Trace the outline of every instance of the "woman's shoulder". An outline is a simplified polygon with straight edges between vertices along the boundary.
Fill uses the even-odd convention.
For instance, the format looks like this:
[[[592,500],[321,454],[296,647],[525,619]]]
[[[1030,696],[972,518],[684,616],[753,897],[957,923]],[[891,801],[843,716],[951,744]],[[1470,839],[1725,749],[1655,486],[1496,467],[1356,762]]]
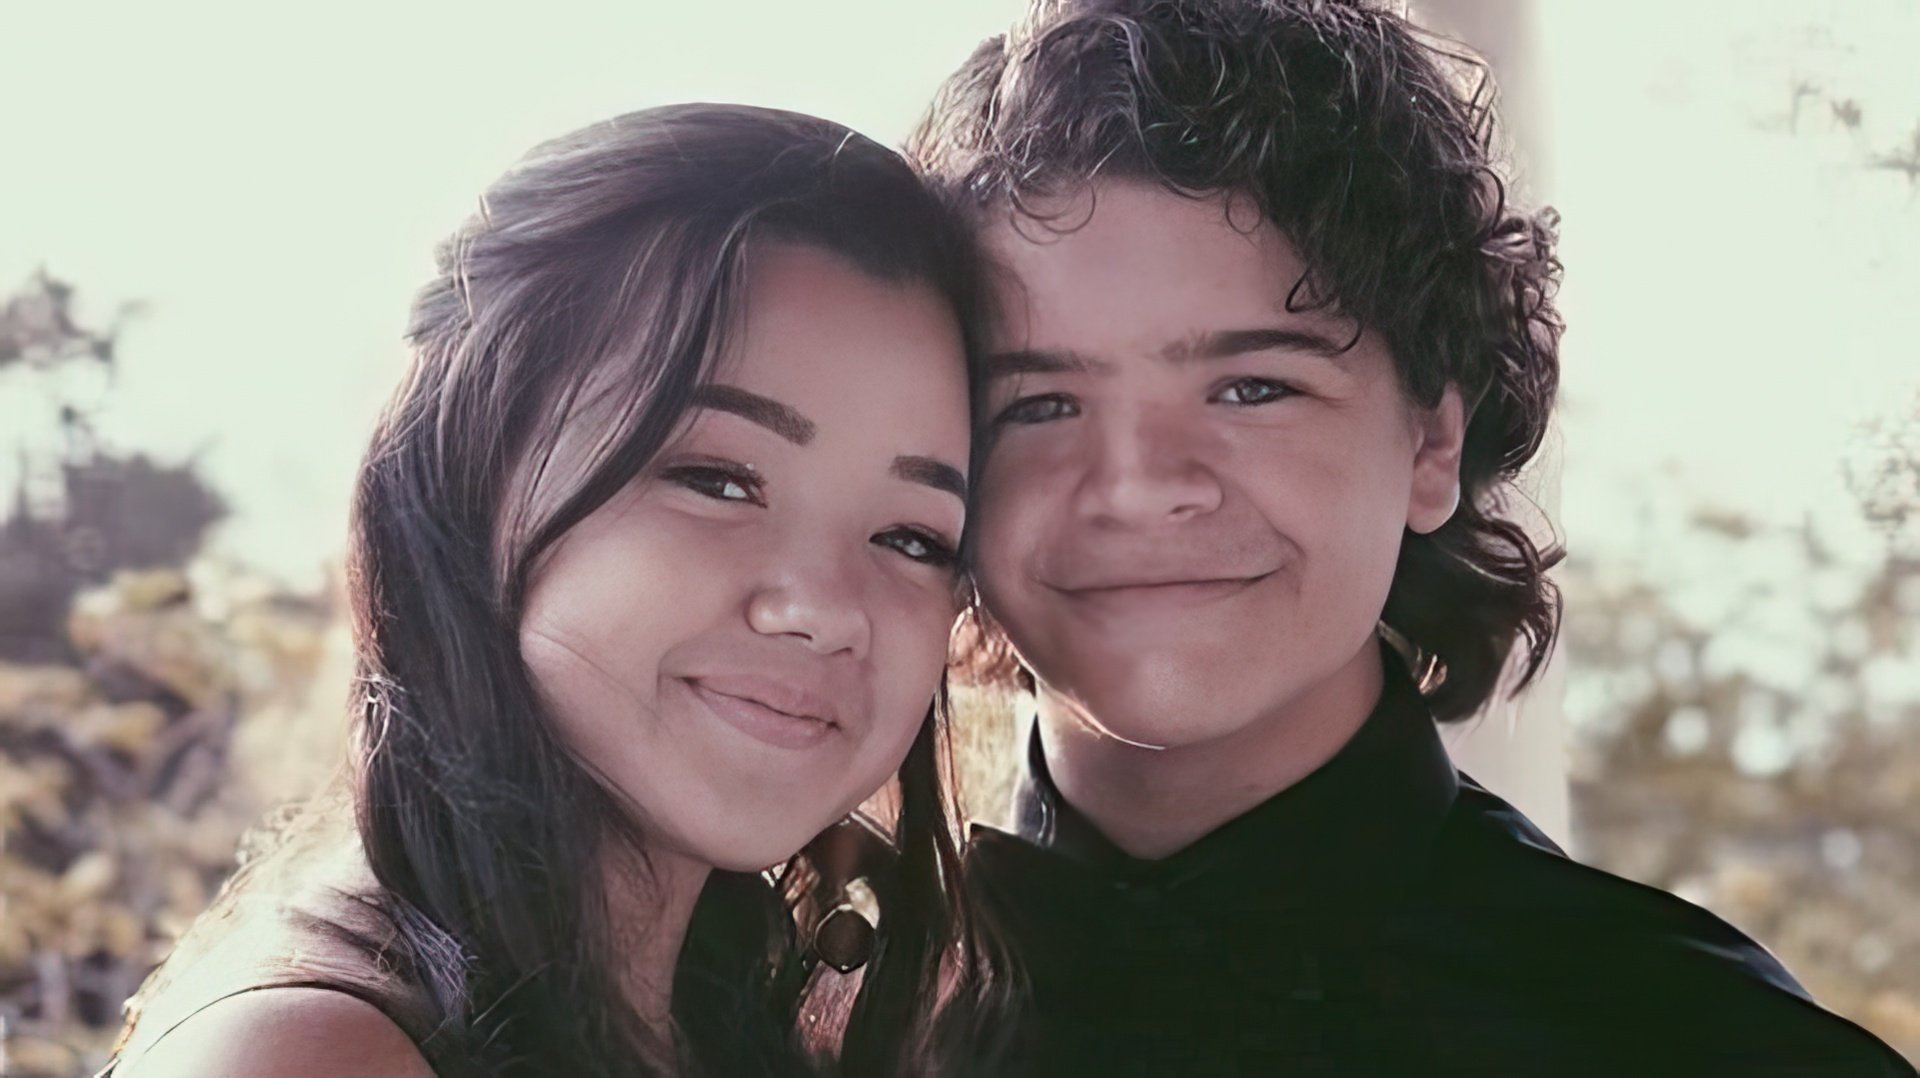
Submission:
[[[307,869],[292,880],[241,879],[202,916],[127,1006],[127,1026],[117,1051],[113,1078],[154,1073],[309,1073],[292,1069],[261,1069],[271,1058],[208,1056],[206,1052],[275,1052],[290,1044],[306,1059],[310,1048],[338,1037],[337,1051],[375,1050],[395,1036],[414,1060],[422,1056],[417,1046],[443,1023],[363,863],[349,852],[301,850]],[[309,1041],[303,1029],[325,1030],[328,1037]],[[337,1068],[312,1073],[389,1073]]]
[[[382,1078],[432,1078],[433,1071],[411,1037],[378,1006],[332,987],[272,986],[243,990],[210,1003],[180,1023],[132,1064],[112,1071],[113,1078],[215,1078],[226,1075],[301,1077],[351,1074]]]

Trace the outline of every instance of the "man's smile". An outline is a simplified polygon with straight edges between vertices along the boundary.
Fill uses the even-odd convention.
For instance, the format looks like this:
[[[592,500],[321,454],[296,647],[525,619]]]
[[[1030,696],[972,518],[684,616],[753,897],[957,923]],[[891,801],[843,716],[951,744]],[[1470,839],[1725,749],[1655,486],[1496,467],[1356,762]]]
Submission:
[[[1048,585],[1052,590],[1072,601],[1103,610],[1189,609],[1240,594],[1272,576],[1276,569],[1250,576],[1121,579],[1067,587]]]

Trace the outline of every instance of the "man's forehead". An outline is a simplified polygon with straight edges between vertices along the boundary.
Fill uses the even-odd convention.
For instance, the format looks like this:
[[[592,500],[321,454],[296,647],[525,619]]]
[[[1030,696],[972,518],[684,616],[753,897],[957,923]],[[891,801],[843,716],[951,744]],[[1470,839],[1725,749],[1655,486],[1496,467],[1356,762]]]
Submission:
[[[992,216],[982,235],[994,268],[996,303],[995,347],[1073,349],[1094,338],[1157,352],[1197,348],[1209,334],[1281,326],[1339,335],[1342,320],[1319,310],[1288,310],[1288,299],[1306,268],[1283,235],[1272,225],[1248,220],[1248,209],[1223,196],[1189,198],[1154,185],[1117,181],[1096,185],[1076,201],[1062,196]]]
[[[1045,255],[1066,239],[1070,250],[1099,250],[1150,245],[1191,244],[1197,240],[1225,250],[1256,251],[1271,244],[1292,252],[1283,232],[1262,214],[1252,197],[1236,192],[1178,192],[1158,182],[1127,178],[1102,178],[1055,192],[1024,196],[1017,204],[1002,203],[982,216],[982,236],[990,250],[1006,261]]]
[[[991,373],[1108,372],[1117,357],[1141,357],[1178,367],[1248,353],[1291,352],[1337,359],[1350,345],[1358,331],[1352,320],[1329,308],[1288,306],[1296,279],[1254,277],[1242,282],[1246,287],[1188,295],[1147,289],[1131,296],[1093,280],[1032,289],[1016,277],[997,305],[987,343]]]

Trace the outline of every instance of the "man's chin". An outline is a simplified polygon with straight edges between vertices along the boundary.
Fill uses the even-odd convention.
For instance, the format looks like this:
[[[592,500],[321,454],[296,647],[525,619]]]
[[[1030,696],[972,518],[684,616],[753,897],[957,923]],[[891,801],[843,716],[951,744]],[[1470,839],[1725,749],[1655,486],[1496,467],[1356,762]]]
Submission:
[[[1185,696],[1183,702],[1161,709],[1143,710],[1138,700],[1129,701],[1128,706],[1106,709],[1088,708],[1085,725],[1098,737],[1145,749],[1163,750],[1184,748],[1204,744],[1232,734],[1245,724],[1215,708],[1198,711],[1194,702],[1206,699],[1203,693]]]

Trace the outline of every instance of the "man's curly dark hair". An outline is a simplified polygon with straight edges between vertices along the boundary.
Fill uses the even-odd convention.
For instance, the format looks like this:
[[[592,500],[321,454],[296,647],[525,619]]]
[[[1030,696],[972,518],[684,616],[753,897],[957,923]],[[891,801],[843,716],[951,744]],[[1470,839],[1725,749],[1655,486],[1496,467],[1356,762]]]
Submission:
[[[1457,385],[1470,412],[1461,462],[1462,501],[1451,521],[1430,535],[1407,532],[1382,620],[1447,664],[1447,678],[1428,699],[1436,718],[1454,721],[1478,711],[1493,695],[1517,638],[1524,638],[1516,692],[1544,667],[1558,629],[1561,597],[1545,572],[1563,556],[1557,544],[1542,550],[1515,517],[1515,477],[1542,444],[1558,382],[1556,215],[1513,208],[1499,174],[1491,84],[1484,65],[1456,43],[1425,33],[1391,8],[1360,0],[1040,0],[1010,34],[988,39],[947,82],[908,143],[908,153],[935,182],[979,211],[1036,215],[1027,200],[1105,178],[1146,179],[1196,198],[1226,193],[1249,196],[1297,249],[1308,269],[1286,298],[1288,308],[1329,307],[1382,335],[1391,350],[1403,390],[1414,404],[1432,408],[1448,385]]]

